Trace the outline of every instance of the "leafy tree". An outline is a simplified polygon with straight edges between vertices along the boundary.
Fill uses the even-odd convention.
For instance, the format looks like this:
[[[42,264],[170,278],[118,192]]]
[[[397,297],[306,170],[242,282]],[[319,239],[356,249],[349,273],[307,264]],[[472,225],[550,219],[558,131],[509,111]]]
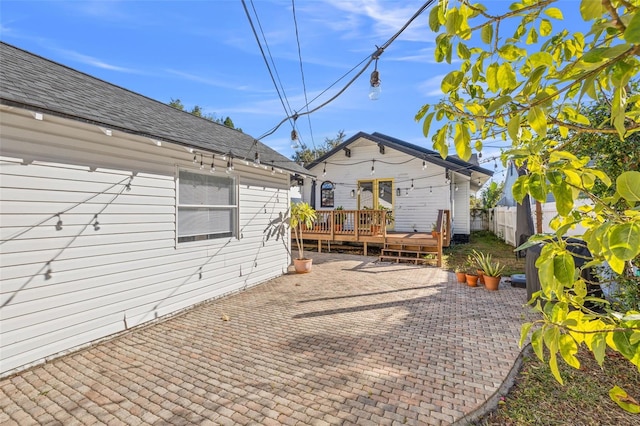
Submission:
[[[209,120],[217,123],[222,124],[229,128],[239,130],[241,133],[243,129],[234,127],[234,124],[231,118],[227,116],[226,119],[218,118],[213,114],[204,114],[202,108],[198,105],[196,105],[188,112],[195,116]],[[184,105],[179,98],[172,98],[168,105],[174,108],[178,109],[182,111],[186,111]]]
[[[540,320],[523,325],[521,345],[530,333],[532,346],[539,359],[545,359],[545,347],[552,373],[562,383],[557,365],[558,355],[569,365],[579,369],[578,346],[585,344],[602,366],[607,346],[640,368],[640,314],[637,310],[617,311],[603,300],[595,300],[587,294],[587,286],[563,236],[575,224],[580,223],[587,229],[583,237],[593,257],[585,266],[592,267],[606,262],[613,270],[638,284],[633,265],[640,265],[640,172],[622,168],[614,181],[615,172],[597,161],[591,166],[589,156],[570,151],[583,135],[610,135],[622,142],[636,136],[640,128],[640,96],[629,92],[631,80],[640,72],[640,0],[586,0],[562,3],[567,8],[574,8],[571,19],[584,21],[585,32],[571,32],[565,29],[563,12],[555,6],[556,0],[519,0],[500,12],[489,11],[483,4],[472,4],[467,0],[439,0],[430,12],[429,25],[437,33],[434,59],[451,64],[455,54],[458,66],[444,77],[440,86],[445,97],[436,104],[422,106],[415,119],[423,121],[424,136],[429,137],[431,122],[437,123],[432,139],[434,148],[445,158],[448,153],[448,140],[452,138],[459,157],[469,159],[473,148],[481,151],[483,139],[501,137],[513,145],[503,155],[503,162],[512,159],[518,167],[526,163],[528,173],[517,178],[513,188],[514,197],[521,202],[526,194],[542,202],[550,191],[554,194],[559,215],[549,223],[556,233],[552,236],[533,236],[528,244],[543,243],[542,253],[536,263],[542,288],[530,302],[540,314]],[[627,411],[640,412],[640,405],[617,385],[609,392],[612,399]],[[595,105],[602,106],[602,120],[597,120],[586,112]],[[583,193],[593,203],[576,208],[575,201]],[[610,195],[597,196],[597,184],[610,189]],[[603,311],[590,310],[591,302],[602,303]],[[565,141],[561,142],[551,137],[554,128]],[[636,144],[629,152],[638,152]],[[501,1],[493,4],[500,9]]]
[[[315,148],[311,148],[306,145],[301,145],[297,148],[292,156],[293,161],[307,165],[311,163],[318,158],[322,156],[344,142],[346,136],[343,130],[339,130],[334,138],[325,138],[323,144]]]
[[[497,203],[501,197],[503,190],[504,186],[504,182],[500,182],[499,184],[493,181],[486,188],[481,191],[481,202],[482,208],[486,209],[490,209],[496,206]]]

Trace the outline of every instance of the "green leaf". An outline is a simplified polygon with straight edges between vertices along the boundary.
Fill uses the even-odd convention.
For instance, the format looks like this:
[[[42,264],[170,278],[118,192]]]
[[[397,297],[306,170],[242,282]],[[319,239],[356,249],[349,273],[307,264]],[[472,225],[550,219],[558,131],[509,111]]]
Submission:
[[[423,124],[423,133],[425,137],[428,137],[431,123],[435,113],[431,112],[425,116]]]
[[[608,246],[614,256],[621,260],[626,261],[631,260],[640,253],[640,224],[638,223],[629,222],[619,225],[612,226],[608,235]]]
[[[468,127],[462,123],[457,123],[455,128],[454,141],[456,151],[459,157],[465,161],[467,161],[471,156],[470,139],[470,135]]]
[[[546,137],[547,131],[547,120],[543,110],[539,107],[535,106],[531,107],[527,115],[527,119],[531,127],[538,135],[542,137]]]
[[[440,10],[440,6],[436,4],[431,10],[429,16],[429,23],[430,29],[434,32],[438,32],[440,28],[441,24],[439,17]]]
[[[636,171],[628,171],[621,174],[616,180],[617,191],[620,196],[626,200],[630,202],[636,202],[640,201],[640,172]]]
[[[559,347],[560,353],[562,357],[566,363],[574,368],[579,369],[580,367],[580,361],[574,356],[578,351],[578,346],[573,338],[566,334],[560,335],[559,343]]]
[[[563,19],[563,15],[560,9],[554,7],[546,9],[544,13],[551,18],[561,20]]]
[[[629,396],[623,389],[616,385],[609,391],[609,395],[611,399],[615,402],[623,409],[628,412],[636,414],[640,413],[640,405],[631,398]]]
[[[572,285],[575,269],[575,263],[572,255],[566,252],[564,252],[555,256],[553,260],[554,273],[554,277],[561,283],[566,286]]]
[[[527,184],[527,189],[531,196],[538,201],[542,202],[546,201],[547,192],[546,181],[545,175],[535,174],[530,174]]]
[[[514,115],[510,120],[507,125],[507,130],[510,137],[514,142],[518,142],[519,138],[521,119],[520,115]]]
[[[534,44],[538,42],[538,34],[534,27],[531,27],[531,28],[527,36],[526,43],[527,44]]]
[[[543,341],[542,337],[542,333],[543,329],[539,328],[532,333],[531,340],[532,347],[534,352],[541,361],[544,361]]]
[[[550,354],[549,363],[550,368],[553,375],[556,380],[561,384],[563,384],[563,380],[560,374],[557,363],[556,353],[554,352]]]
[[[603,7],[601,1],[587,0],[581,0],[580,8],[580,12],[584,21],[587,21],[595,19],[601,18],[603,13]]]
[[[524,323],[521,328],[521,334],[519,342],[519,347],[522,347],[528,335],[530,330],[533,325],[533,323]]]
[[[490,104],[490,105],[487,109],[487,114],[489,114],[497,110],[504,105],[512,101],[512,100],[511,96],[506,95],[498,98]]]
[[[519,176],[514,183],[512,187],[512,193],[515,200],[519,203],[521,203],[527,193],[526,190],[526,183],[529,177],[525,176]]]
[[[449,93],[457,89],[460,85],[465,75],[460,71],[452,71],[445,76],[442,81],[441,85],[441,89],[443,93]]]
[[[602,366],[604,361],[606,350],[606,341],[604,333],[594,333],[591,342],[591,349],[594,355],[594,357],[600,366]]]
[[[492,43],[493,35],[493,26],[490,24],[486,24],[488,25],[483,26],[481,30],[481,38],[483,42],[487,44],[491,44]]]
[[[498,68],[497,74],[498,84],[500,88],[504,90],[508,90],[513,89],[517,87],[517,80],[515,72],[512,67],[510,63],[506,62],[501,64]]]
[[[551,187],[551,191],[553,194],[556,201],[556,207],[560,215],[565,216],[569,214],[573,207],[574,203],[571,189],[566,182],[561,182],[560,184],[552,185]]]
[[[628,24],[623,36],[625,40],[629,43],[638,44],[640,43],[640,13],[634,13],[632,19]]]
[[[539,30],[541,36],[545,37],[549,36],[552,32],[552,25],[550,21],[546,19],[542,19],[540,23],[540,27]]]
[[[488,87],[491,92],[496,92],[499,90],[498,77],[498,64],[492,63],[487,67],[486,74],[486,80]]]

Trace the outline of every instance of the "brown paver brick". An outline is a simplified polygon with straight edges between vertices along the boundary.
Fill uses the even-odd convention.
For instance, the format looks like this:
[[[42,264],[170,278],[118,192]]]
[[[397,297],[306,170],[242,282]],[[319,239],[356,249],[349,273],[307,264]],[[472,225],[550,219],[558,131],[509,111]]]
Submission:
[[[456,284],[454,275],[438,269],[401,264],[378,264],[372,258],[344,255],[314,254],[314,271],[306,275],[287,275],[234,295],[203,304],[183,314],[52,361],[0,381],[0,422],[4,424],[198,424],[325,425],[448,424],[474,410],[497,390],[519,353],[517,345],[527,291],[503,285],[498,293]],[[220,321],[222,311],[232,320]],[[478,362],[489,357],[494,363]]]

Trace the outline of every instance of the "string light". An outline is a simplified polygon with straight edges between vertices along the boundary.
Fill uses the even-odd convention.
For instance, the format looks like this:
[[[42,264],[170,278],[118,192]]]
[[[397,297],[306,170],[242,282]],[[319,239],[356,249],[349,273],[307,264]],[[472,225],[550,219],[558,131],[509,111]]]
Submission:
[[[48,269],[46,271],[44,275],[45,280],[48,280],[52,278],[52,269],[50,265],[50,262],[47,262]]]
[[[398,188],[396,190],[396,196],[400,197],[401,195],[401,190],[402,189]]]
[[[197,153],[194,153],[193,164],[196,164],[197,162]]]
[[[273,161],[272,159],[271,174],[272,175],[274,175],[276,171],[274,167]]]
[[[371,74],[370,79],[370,88],[368,96],[370,100],[378,100],[380,96],[381,90],[381,82],[379,77],[379,73],[377,69],[378,57],[376,52],[374,55],[375,62],[374,69]]]
[[[455,186],[455,191],[458,191],[459,188],[457,184]]]
[[[375,160],[372,160],[372,163],[370,175],[374,175],[375,173]]]
[[[203,156],[202,152],[200,155],[200,170],[204,169]]]
[[[62,230],[63,226],[63,223],[61,219],[60,214],[56,214],[56,217],[58,217],[58,220],[55,226],[56,230],[58,231]]]
[[[215,165],[214,163],[215,159],[215,155],[212,154],[212,158],[211,162],[210,173],[215,173]]]
[[[100,230],[100,225],[98,221],[98,215],[97,213],[94,217],[95,220],[93,224],[94,230],[96,231]]]
[[[256,151],[254,158],[253,166],[256,167],[257,167],[261,164],[260,157],[259,153],[257,152]]]
[[[430,188],[430,191],[428,192],[432,193],[432,186],[428,187]]]
[[[422,165],[422,169],[423,171],[427,169],[427,164],[426,160],[423,160]]]
[[[231,159],[228,159],[227,162],[226,173],[229,174],[233,171],[232,162],[231,164]]]
[[[350,194],[351,198],[355,198],[355,191],[353,188],[350,192]]]
[[[384,187],[381,187],[379,193],[380,191],[380,197],[384,197],[384,192],[385,194]]]
[[[411,185],[410,190],[413,191],[414,189],[414,179],[411,179]]]
[[[326,177],[326,161],[324,162],[323,171],[323,178]]]

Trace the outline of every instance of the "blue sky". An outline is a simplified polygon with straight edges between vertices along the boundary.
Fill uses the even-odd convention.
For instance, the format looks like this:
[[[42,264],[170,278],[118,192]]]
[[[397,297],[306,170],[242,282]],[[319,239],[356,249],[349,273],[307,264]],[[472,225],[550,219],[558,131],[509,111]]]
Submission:
[[[258,137],[280,122],[286,115],[270,77],[240,0],[180,1],[55,1],[3,0],[0,4],[0,37],[3,41],[162,102],[179,97],[188,109],[198,104],[207,113],[222,117],[230,116],[245,133]],[[431,149],[431,141],[422,135],[421,124],[414,121],[414,115],[423,104],[438,101],[441,78],[452,68],[445,64],[437,64],[433,58],[434,34],[428,29],[428,9],[383,53],[378,64],[382,86],[380,100],[368,100],[370,68],[334,102],[308,117],[300,117],[296,124],[302,140],[311,147],[343,129],[348,137],[359,131],[384,133]],[[372,53],[402,26],[425,1],[417,0],[296,0],[295,5],[307,96],[310,101]],[[302,112],[305,102],[291,0],[253,0],[255,8],[291,110]],[[290,138],[291,127],[288,123],[262,141],[287,156],[292,154]],[[350,78],[351,74],[311,104],[312,108],[332,96]],[[485,160],[499,150],[488,147],[483,153]],[[491,146],[506,145],[495,141]],[[493,170],[493,163],[483,165]]]

